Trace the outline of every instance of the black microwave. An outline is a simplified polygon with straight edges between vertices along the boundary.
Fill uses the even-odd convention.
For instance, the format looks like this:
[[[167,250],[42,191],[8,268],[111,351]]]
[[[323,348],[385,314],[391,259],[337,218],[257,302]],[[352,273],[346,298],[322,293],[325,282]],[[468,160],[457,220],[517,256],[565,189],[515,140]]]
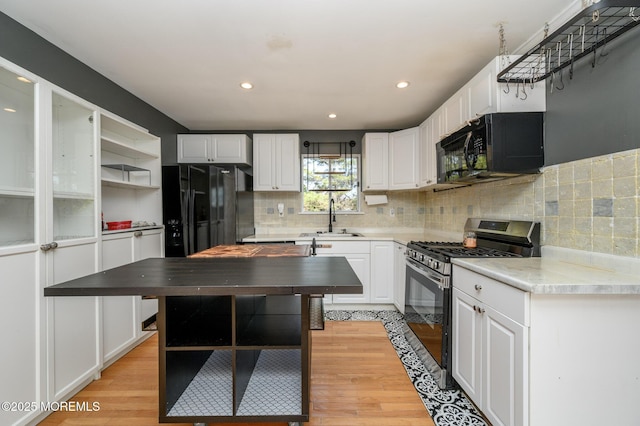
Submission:
[[[522,174],[537,173],[544,163],[544,112],[519,112],[517,113],[499,113],[487,114],[470,121],[466,126],[437,142],[437,168],[439,184],[456,183],[467,184],[508,177]]]

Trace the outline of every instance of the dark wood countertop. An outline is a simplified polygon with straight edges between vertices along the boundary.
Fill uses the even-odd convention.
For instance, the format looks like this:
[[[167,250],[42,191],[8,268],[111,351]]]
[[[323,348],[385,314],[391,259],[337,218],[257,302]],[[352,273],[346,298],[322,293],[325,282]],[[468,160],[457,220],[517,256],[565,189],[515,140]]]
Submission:
[[[124,295],[159,296],[264,294],[362,294],[362,284],[347,261],[345,257],[249,257],[242,258],[153,258],[140,261],[48,287],[44,289],[44,296],[101,296]]]
[[[234,257],[308,257],[310,254],[310,245],[280,244],[243,244],[241,245],[219,245],[193,254],[189,256],[191,258]]]

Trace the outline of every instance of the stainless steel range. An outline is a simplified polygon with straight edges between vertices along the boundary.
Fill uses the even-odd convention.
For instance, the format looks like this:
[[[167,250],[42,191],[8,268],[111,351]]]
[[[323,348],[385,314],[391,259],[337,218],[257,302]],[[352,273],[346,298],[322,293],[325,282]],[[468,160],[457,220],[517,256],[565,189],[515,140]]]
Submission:
[[[468,238],[464,242],[434,242],[412,241],[407,245],[406,268],[405,316],[407,326],[405,334],[410,343],[434,376],[442,389],[455,387],[451,371],[451,263],[451,258],[528,257],[540,256],[540,226],[539,222],[508,220],[500,220],[468,218],[463,231]]]

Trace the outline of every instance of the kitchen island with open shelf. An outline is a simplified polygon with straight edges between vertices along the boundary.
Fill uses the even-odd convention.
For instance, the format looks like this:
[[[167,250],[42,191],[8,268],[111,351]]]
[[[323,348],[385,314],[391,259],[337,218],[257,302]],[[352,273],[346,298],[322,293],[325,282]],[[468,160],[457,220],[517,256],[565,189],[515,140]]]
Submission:
[[[148,259],[45,288],[44,296],[92,296],[125,295],[156,296],[159,303],[158,321],[159,343],[159,422],[284,422],[297,423],[309,420],[309,394],[312,308],[314,296],[325,294],[354,294],[362,291],[362,284],[344,257],[252,257],[246,258],[158,258]]]

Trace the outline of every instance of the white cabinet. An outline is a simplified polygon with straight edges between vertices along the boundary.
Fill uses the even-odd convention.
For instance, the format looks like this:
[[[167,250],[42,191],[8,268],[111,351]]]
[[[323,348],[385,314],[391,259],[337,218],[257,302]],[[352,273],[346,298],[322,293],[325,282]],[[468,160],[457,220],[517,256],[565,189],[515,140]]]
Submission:
[[[497,83],[497,74],[501,69],[501,57],[496,57],[472,78],[464,87],[468,97],[469,118],[489,113],[504,112],[546,111],[546,98],[545,85],[541,83],[535,85],[533,90],[529,84],[515,84]],[[511,56],[514,61],[518,56]]]
[[[254,134],[253,143],[253,155],[254,191],[301,191],[301,182],[300,147],[298,134]]]
[[[251,140],[247,135],[241,134],[179,134],[177,140],[177,147],[178,151],[177,155],[178,163],[201,163],[224,164],[233,164],[252,165],[252,145]]]
[[[370,246],[371,271],[370,278],[371,293],[370,298],[370,303],[391,304],[394,302],[394,260],[395,262],[393,243],[392,241],[371,241]]]
[[[469,92],[466,86],[456,92],[452,97],[448,99],[442,107],[444,116],[444,132],[442,133],[448,134],[452,133],[462,127],[469,118],[470,113],[469,110]]]
[[[97,165],[98,114],[94,107],[72,95],[59,93],[42,88],[40,107],[44,109],[46,103],[50,103],[49,114],[45,113],[45,128],[51,130],[50,135],[42,135],[47,144],[51,143],[51,150],[45,150],[46,156],[42,159],[51,166],[45,178],[44,207],[38,215],[43,222],[39,238],[43,255],[41,260],[46,272],[44,286],[48,286],[96,272],[98,268],[98,219],[97,196],[98,190]],[[66,397],[84,382],[98,373],[101,366],[98,341],[99,302],[97,297],[61,297],[46,299],[46,355],[47,399],[53,401]]]
[[[432,185],[437,183],[437,161],[435,145],[435,131],[434,117],[432,116],[419,125],[419,159],[420,163],[419,168],[419,186],[424,187]]]
[[[419,140],[419,127],[414,127],[389,134],[389,157],[390,161],[389,170],[389,190],[414,189],[419,186],[419,172],[420,160],[419,155],[420,151]]]
[[[98,297],[44,297],[42,288],[97,272],[100,267],[101,252],[100,211],[105,210],[105,220],[140,219],[161,222],[160,157],[160,140],[146,131],[95,106],[0,58],[0,103],[16,111],[0,115],[0,131],[3,153],[0,159],[0,273],[4,278],[0,300],[0,321],[7,325],[3,343],[9,350],[2,355],[0,366],[0,396],[3,401],[65,401],[99,374],[103,367],[102,302]],[[29,424],[41,414],[41,410],[0,412],[0,424]]]
[[[406,245],[394,242],[393,246],[394,266],[393,302],[398,311],[404,314],[405,308],[406,269],[406,255],[407,247]]]
[[[138,296],[111,296],[102,298],[102,347],[103,359],[106,364],[129,348],[141,335],[141,322],[157,312],[157,301],[153,299],[143,300]],[[106,270],[150,257],[163,257],[164,253],[163,229],[149,229],[111,233],[102,237],[102,270]]]
[[[452,300],[452,324],[453,376],[470,398],[483,412],[493,425],[528,425],[529,418],[528,407],[528,355],[529,333],[528,323],[529,297],[527,293],[463,268],[454,265]]]
[[[389,189],[389,133],[366,133],[362,139],[363,175],[363,191],[380,190],[385,190]]]

